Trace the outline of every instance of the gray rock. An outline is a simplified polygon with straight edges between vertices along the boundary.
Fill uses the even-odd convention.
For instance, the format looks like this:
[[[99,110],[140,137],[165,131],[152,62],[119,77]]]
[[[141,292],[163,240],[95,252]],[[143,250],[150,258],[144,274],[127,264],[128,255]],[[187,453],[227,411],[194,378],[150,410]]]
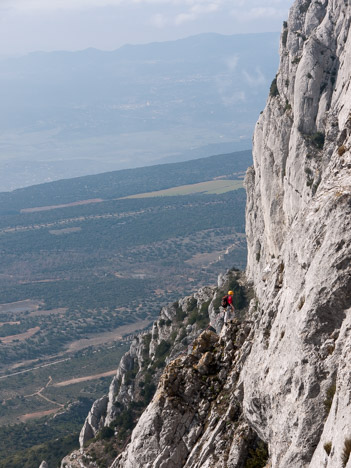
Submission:
[[[105,418],[108,399],[109,397],[105,396],[98,400],[95,401],[90,411],[82,429],[80,435],[79,440],[81,447],[89,440],[95,436],[99,429],[103,428]]]
[[[219,343],[219,337],[210,331],[204,331],[195,341],[191,355],[178,358],[167,366],[161,378],[156,394],[147,409],[142,415],[132,435],[131,441],[125,452],[118,457],[112,466],[116,468],[132,468],[142,466],[155,467],[220,467],[235,466],[234,461],[227,465],[228,457],[224,455],[232,447],[231,460],[241,460],[247,445],[241,437],[233,443],[235,428],[233,421],[239,421],[241,413],[240,406],[235,397],[224,390],[223,383],[214,377],[224,362],[228,340],[233,340],[238,325],[227,325],[225,334]],[[222,368],[222,375],[225,379],[227,372]],[[250,435],[246,434],[246,441],[250,441]]]
[[[351,295],[351,269],[350,218],[351,176],[349,169],[351,142],[349,124],[351,104],[351,91],[349,87],[351,68],[350,4],[343,2],[295,1],[289,16],[286,46],[281,45],[281,61],[277,81],[279,95],[270,97],[256,127],[254,138],[254,166],[247,175],[246,183],[248,194],[247,217],[248,251],[248,277],[254,282],[260,314],[251,351],[240,376],[244,391],[244,412],[248,422],[269,445],[273,467],[339,467],[343,444],[351,428],[351,416],[345,412],[345,392],[350,391],[342,373],[344,356],[351,344],[350,339],[343,331],[348,320]],[[328,415],[325,405],[328,391],[336,378],[336,389],[332,408]],[[328,457],[323,446],[328,440],[335,448]],[[325,146],[314,142],[324,134]],[[332,420],[333,436],[330,429]]]

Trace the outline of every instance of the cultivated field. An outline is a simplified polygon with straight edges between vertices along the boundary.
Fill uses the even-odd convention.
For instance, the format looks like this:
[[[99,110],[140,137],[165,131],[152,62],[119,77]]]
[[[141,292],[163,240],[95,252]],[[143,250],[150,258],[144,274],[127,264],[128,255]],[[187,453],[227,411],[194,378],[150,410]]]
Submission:
[[[172,188],[158,191],[144,193],[130,196],[125,198],[133,199],[144,198],[160,197],[169,196],[179,196],[197,194],[220,194],[229,192],[243,187],[243,182],[239,180],[213,180],[195,184],[191,184]]]

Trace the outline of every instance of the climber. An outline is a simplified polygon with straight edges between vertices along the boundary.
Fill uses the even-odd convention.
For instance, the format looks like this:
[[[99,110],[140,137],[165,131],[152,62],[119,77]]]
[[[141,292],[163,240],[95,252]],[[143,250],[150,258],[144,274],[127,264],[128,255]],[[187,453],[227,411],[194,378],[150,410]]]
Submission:
[[[227,295],[226,295],[222,298],[222,302],[221,304],[224,310],[224,323],[225,323],[229,322],[232,318],[232,314],[234,314],[235,310],[233,304],[233,298],[234,292],[230,290]]]

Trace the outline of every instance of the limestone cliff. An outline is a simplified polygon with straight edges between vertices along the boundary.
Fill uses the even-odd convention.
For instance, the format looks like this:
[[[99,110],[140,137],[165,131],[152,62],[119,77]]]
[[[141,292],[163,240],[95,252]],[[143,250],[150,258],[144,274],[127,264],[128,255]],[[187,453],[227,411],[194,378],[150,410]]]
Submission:
[[[254,134],[254,165],[246,176],[248,258],[247,277],[255,292],[250,308],[241,319],[222,328],[219,323],[215,323],[216,333],[207,331],[195,339],[191,351],[172,360],[171,355],[159,382],[156,393],[137,423],[128,445],[110,466],[114,468],[179,468],[219,468],[261,466],[276,468],[351,468],[351,151],[351,0],[296,0],[283,27],[280,46],[281,60],[277,75],[271,86],[266,108],[260,116]],[[210,319],[216,320],[214,303],[218,298],[214,289],[209,310]],[[198,335],[192,333],[188,343]]]
[[[260,116],[254,135],[254,166],[247,175],[247,230],[249,257],[247,273],[254,283],[259,305],[259,310],[252,350],[243,369],[240,379],[244,387],[243,409],[248,422],[268,444],[273,467],[341,467],[345,442],[351,438],[350,379],[346,376],[350,372],[351,278],[351,157],[350,153],[351,107],[351,36],[350,32],[351,8],[349,1],[299,1],[294,3],[282,34],[280,67],[264,112]]]
[[[247,302],[248,293],[243,286],[244,280],[243,275],[237,271],[229,271],[224,275],[220,275],[217,286],[205,287],[192,296],[186,297],[168,306],[162,308],[159,319],[154,322],[151,330],[135,337],[128,352],[123,356],[109,390],[109,394],[96,401],[93,405],[80,434],[80,450],[68,455],[62,462],[62,466],[69,468],[94,467],[97,460],[107,466],[113,461],[113,455],[123,450],[135,424],[155,393],[159,381],[165,365],[171,362],[180,355],[186,356],[190,352],[194,341],[211,322],[213,329],[219,331],[223,325],[223,314],[220,307],[221,296],[230,288],[236,292],[235,302],[239,313],[243,315]]]

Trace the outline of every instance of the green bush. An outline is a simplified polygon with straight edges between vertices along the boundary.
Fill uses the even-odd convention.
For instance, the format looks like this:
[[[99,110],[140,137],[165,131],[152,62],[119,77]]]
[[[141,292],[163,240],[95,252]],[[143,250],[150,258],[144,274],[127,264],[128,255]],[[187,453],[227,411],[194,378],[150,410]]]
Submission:
[[[285,29],[282,34],[282,43],[283,47],[286,47],[288,34],[288,29]]]
[[[103,427],[99,434],[99,438],[104,439],[109,439],[114,436],[114,431],[111,427],[105,426],[107,427]]]
[[[178,302],[175,302],[173,305],[176,311],[176,321],[180,322],[183,321],[186,316],[186,312],[183,311],[181,307],[180,307]]]
[[[279,91],[277,85],[277,77],[275,77],[272,82],[270,87],[270,91],[269,93],[271,97],[274,97],[279,96]]]
[[[155,358],[157,359],[164,358],[168,352],[171,346],[171,345],[168,341],[162,340],[156,349],[155,354]]]
[[[307,0],[302,4],[301,4],[299,8],[301,14],[306,13],[310,6],[312,0]]]
[[[324,401],[324,406],[326,411],[326,415],[328,415],[330,411],[335,393],[336,391],[336,384],[335,382],[331,384],[327,390],[326,397],[326,398]]]
[[[324,447],[324,449],[328,456],[330,455],[332,447],[332,443],[330,442],[326,442],[323,447]]]
[[[143,344],[148,350],[152,337],[150,333],[149,333],[143,336]]]
[[[323,148],[325,141],[325,134],[321,132],[317,132],[313,134],[310,139],[312,144],[319,149],[323,149]]]
[[[138,367],[136,366],[134,366],[133,369],[130,370],[126,372],[125,377],[125,384],[127,385],[131,385],[135,378],[138,372]]]
[[[147,406],[155,394],[156,388],[155,384],[151,383],[147,383],[144,388],[144,392],[143,396],[144,398],[144,402],[145,406]]]
[[[116,427],[118,427],[123,433],[126,431],[133,429],[134,426],[133,413],[132,409],[128,408],[118,415],[116,422]]]
[[[292,107],[288,100],[287,99],[285,105],[284,110],[285,112],[291,110],[292,108]]]
[[[343,468],[345,468],[347,464],[350,457],[351,449],[351,440],[350,438],[346,438],[348,439],[345,439],[344,446],[341,459],[342,459],[342,464]]]
[[[208,315],[208,308],[211,301],[206,301],[208,302],[204,302],[201,306],[200,310],[200,314],[201,316]]]
[[[188,309],[189,311],[193,311],[197,306],[197,300],[193,297],[189,300],[188,305]]]
[[[152,375],[150,371],[146,371],[148,372],[145,372],[144,377],[145,384],[148,384],[152,382]]]
[[[197,310],[195,310],[191,312],[188,319],[189,324],[193,325],[198,319],[199,318],[199,314]]]
[[[252,449],[249,449],[249,455],[247,459],[245,464],[245,468],[264,468],[266,465],[269,457],[268,448],[267,444],[262,441],[259,441],[256,448]]]

